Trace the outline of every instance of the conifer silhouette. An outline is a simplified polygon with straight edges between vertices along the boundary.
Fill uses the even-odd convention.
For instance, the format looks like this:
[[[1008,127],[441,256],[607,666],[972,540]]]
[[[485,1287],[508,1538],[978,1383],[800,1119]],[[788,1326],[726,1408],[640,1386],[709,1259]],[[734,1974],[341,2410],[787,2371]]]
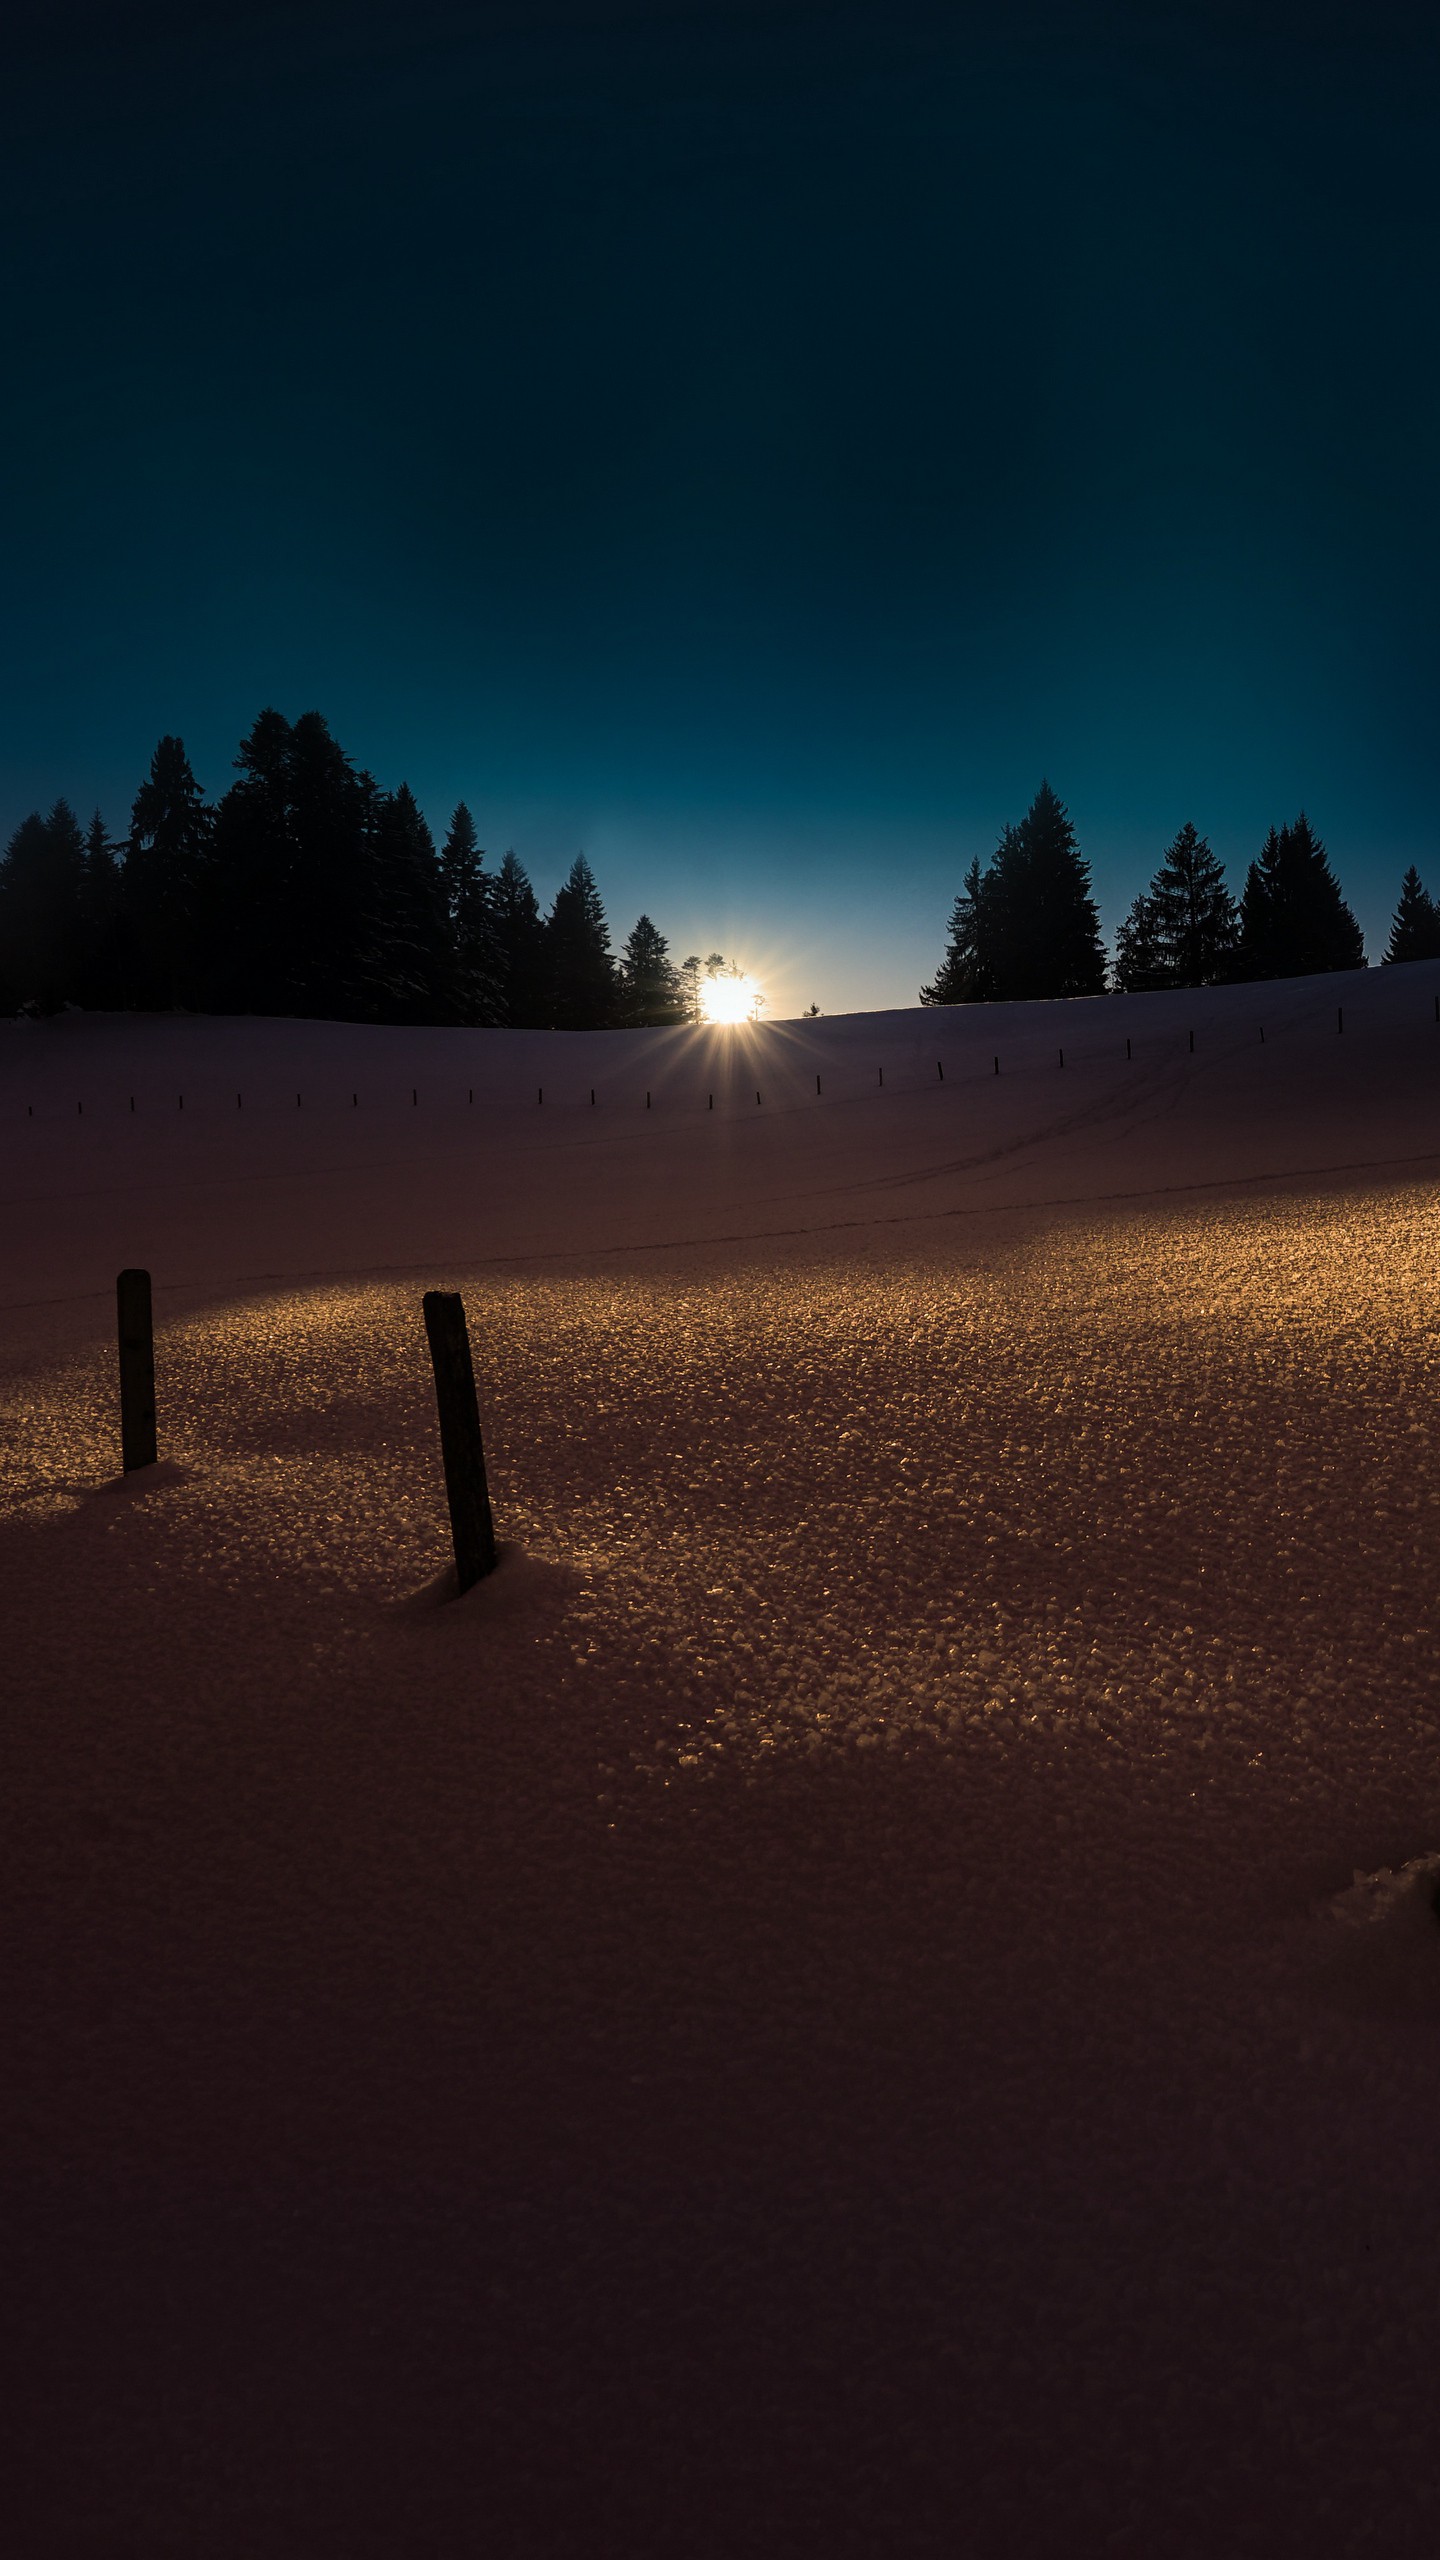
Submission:
[[[668,939],[660,933],[647,914],[640,915],[620,954],[617,973],[616,1021],[625,1025],[640,1026],[674,1024],[686,1018],[686,1001],[679,974],[669,957]]]
[[[408,785],[402,783],[394,793],[378,795],[370,837],[367,931],[360,958],[359,987],[365,1012],[375,1020],[414,1024],[450,1022],[460,1017],[442,875],[430,829]]]
[[[1114,977],[1117,988],[1126,993],[1150,991],[1175,983],[1170,973],[1154,896],[1149,890],[1138,894],[1117,933]]]
[[[121,932],[123,873],[103,818],[97,808],[86,835],[83,870],[77,1000],[87,1007],[112,1008],[126,1001],[121,966]]]
[[[1416,868],[1411,864],[1404,876],[1384,958],[1385,965],[1440,957],[1440,912],[1421,882]]]
[[[583,854],[577,856],[553,903],[544,931],[544,960],[550,1004],[549,1021],[557,1028],[582,1029],[601,1027],[613,1019],[616,996],[616,974],[604,908],[589,863]]]
[[[36,811],[20,822],[0,859],[0,981],[6,1011],[29,1007],[51,1013],[75,998],[83,930],[85,841],[70,804],[61,799],[46,818]]]
[[[498,1020],[514,1027],[535,1027],[548,1020],[544,990],[544,932],[537,899],[525,868],[511,849],[503,858],[496,876],[494,898],[495,945],[498,969]]]
[[[210,896],[213,819],[179,736],[161,737],[132,807],[121,893],[124,953],[123,968],[127,1002],[142,1009],[201,1006],[210,992],[206,948]]]
[[[1277,831],[1272,825],[1258,858],[1249,865],[1240,907],[1238,972],[1249,978],[1277,978],[1364,967],[1364,942],[1358,923],[1343,897],[1321,842],[1303,811],[1292,824]]]
[[[921,996],[925,1002],[1010,1001],[1101,993],[1105,982],[1105,958],[1088,865],[1080,853],[1069,813],[1048,782],[1043,782],[1023,821],[1005,827],[988,870],[973,862],[951,918],[949,946],[935,981]]]
[[[993,970],[988,966],[985,912],[986,884],[978,857],[973,859],[951,913],[945,956],[933,982],[918,991],[923,1005],[946,1005],[987,1000],[993,993]]]
[[[497,937],[495,883],[484,870],[484,857],[470,810],[463,801],[454,810],[440,860],[441,881],[450,942],[454,992],[460,1018],[470,1025],[492,1025],[502,1019],[501,988],[502,969]]]
[[[1147,890],[1136,899],[1117,937],[1115,983],[1125,991],[1175,987],[1200,987],[1222,983],[1235,973],[1239,920],[1219,859],[1188,820],[1170,844]]]

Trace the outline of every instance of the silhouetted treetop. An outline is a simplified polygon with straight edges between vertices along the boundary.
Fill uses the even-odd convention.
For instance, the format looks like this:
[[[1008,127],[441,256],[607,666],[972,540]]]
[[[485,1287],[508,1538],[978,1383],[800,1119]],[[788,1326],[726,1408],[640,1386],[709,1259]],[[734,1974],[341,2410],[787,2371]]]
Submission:
[[[1440,911],[1422,884],[1417,870],[1412,864],[1404,875],[1384,957],[1387,964],[1440,957]]]
[[[142,1007],[199,1007],[206,1001],[210,983],[206,947],[213,893],[213,812],[206,803],[180,738],[168,735],[158,741],[147,775],[132,804],[123,878],[124,940],[122,973],[127,1002]]]
[[[494,899],[495,942],[499,981],[499,1020],[516,1027],[537,1026],[545,1019],[544,934],[538,903],[527,872],[512,849],[504,855],[496,877]]]
[[[987,869],[973,862],[951,916],[948,948],[934,982],[920,993],[924,1002],[939,1003],[1067,997],[1102,992],[1105,981],[1105,956],[1087,862],[1082,858],[1068,811],[1048,782],[1043,782],[1023,821],[1005,827]]]
[[[1238,917],[1219,859],[1188,820],[1166,851],[1148,889],[1137,898],[1117,936],[1116,983],[1126,991],[1174,987],[1201,987],[1224,982],[1235,974],[1238,940]]]
[[[544,960],[550,1003],[550,1022],[557,1028],[585,1029],[603,1026],[613,1018],[616,990],[616,974],[604,908],[588,860],[578,854],[556,896],[544,928]]]
[[[1272,825],[1258,858],[1250,864],[1241,900],[1238,969],[1247,978],[1278,978],[1362,967],[1366,964],[1363,937],[1355,917],[1344,900],[1322,844],[1303,811],[1292,824],[1277,831]]]
[[[668,941],[646,914],[640,915],[623,948],[618,962],[616,1019],[619,1024],[637,1026],[674,1024],[686,1019],[686,1000],[678,971],[670,959]]]

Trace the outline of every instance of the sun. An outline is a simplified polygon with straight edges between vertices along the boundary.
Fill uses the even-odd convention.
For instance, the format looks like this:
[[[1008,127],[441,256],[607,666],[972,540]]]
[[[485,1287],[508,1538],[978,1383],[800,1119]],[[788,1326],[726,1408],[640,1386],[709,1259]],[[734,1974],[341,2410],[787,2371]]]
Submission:
[[[745,974],[727,972],[707,978],[701,993],[702,1020],[711,1024],[736,1024],[750,1020],[760,993],[756,982]]]

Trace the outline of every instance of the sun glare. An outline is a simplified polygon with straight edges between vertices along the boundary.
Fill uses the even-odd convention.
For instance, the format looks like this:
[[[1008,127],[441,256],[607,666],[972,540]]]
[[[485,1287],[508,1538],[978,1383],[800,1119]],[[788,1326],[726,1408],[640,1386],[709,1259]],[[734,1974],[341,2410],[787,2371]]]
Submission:
[[[701,994],[702,1018],[710,1024],[735,1024],[749,1020],[755,1012],[760,991],[754,980],[746,975],[726,973],[707,978]]]

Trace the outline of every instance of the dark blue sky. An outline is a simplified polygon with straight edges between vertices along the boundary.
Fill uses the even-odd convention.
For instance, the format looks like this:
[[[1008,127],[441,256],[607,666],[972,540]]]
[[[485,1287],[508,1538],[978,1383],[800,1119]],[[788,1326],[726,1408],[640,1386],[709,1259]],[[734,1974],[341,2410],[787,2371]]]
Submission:
[[[513,842],[547,897],[577,848],[589,852],[619,933],[647,906],[681,951],[718,945],[761,969],[781,1010],[908,1002],[936,960],[959,874],[1048,775],[1073,809],[1110,931],[1182,819],[1193,816],[1238,873],[1269,823],[1308,807],[1377,950],[1407,860],[1440,892],[1436,12],[1386,6],[954,7],[519,0],[513,5],[41,6],[12,4],[0,141],[5,247],[0,828],[62,792],[120,824],[157,733],[178,729],[213,791],[258,707],[318,708],[382,782],[410,781],[437,824],[463,793],[496,855]]]

